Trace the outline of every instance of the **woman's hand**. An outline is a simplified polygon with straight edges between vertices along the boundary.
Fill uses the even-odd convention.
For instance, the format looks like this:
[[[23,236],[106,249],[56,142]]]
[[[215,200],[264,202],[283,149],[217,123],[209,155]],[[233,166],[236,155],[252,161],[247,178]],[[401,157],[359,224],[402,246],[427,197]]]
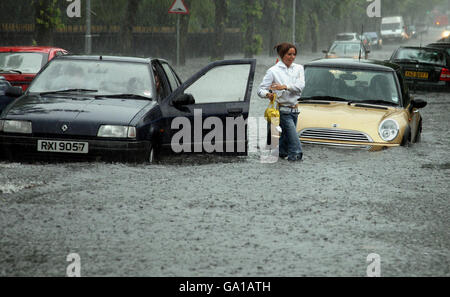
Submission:
[[[275,94],[270,92],[268,93],[267,93],[266,97],[270,99],[271,101],[274,100],[274,96]]]
[[[282,85],[275,83],[271,85],[270,89],[273,90],[287,90],[287,86],[286,85]]]

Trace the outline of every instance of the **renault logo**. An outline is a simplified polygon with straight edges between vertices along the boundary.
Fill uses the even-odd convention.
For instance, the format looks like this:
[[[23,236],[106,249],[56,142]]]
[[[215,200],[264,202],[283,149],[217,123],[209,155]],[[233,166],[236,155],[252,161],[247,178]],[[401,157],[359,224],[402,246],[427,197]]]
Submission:
[[[68,129],[68,127],[65,123],[61,128],[63,132],[66,132]]]

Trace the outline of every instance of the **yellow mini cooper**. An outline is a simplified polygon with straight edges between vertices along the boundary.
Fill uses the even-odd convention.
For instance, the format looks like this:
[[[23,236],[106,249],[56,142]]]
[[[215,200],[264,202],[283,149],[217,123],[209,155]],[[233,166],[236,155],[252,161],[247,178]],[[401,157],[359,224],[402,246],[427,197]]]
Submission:
[[[390,147],[404,145],[420,141],[422,126],[422,119],[418,109],[425,107],[427,103],[422,100],[414,100],[410,95],[398,65],[380,61],[345,59],[323,59],[304,64],[306,84],[298,104],[300,111],[297,128],[298,134],[302,142],[335,146],[362,148],[374,151]]]

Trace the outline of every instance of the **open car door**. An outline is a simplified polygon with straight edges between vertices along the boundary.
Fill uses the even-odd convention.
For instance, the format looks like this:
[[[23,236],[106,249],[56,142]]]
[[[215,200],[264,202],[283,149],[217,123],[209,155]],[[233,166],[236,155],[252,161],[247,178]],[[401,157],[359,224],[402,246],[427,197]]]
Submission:
[[[249,107],[256,63],[256,59],[240,59],[238,60],[227,60],[213,62],[195,74],[170,94],[161,104],[162,119],[161,126],[161,143],[164,149],[168,149],[176,153],[215,153],[239,155],[248,155],[248,145],[247,122],[249,112]]]

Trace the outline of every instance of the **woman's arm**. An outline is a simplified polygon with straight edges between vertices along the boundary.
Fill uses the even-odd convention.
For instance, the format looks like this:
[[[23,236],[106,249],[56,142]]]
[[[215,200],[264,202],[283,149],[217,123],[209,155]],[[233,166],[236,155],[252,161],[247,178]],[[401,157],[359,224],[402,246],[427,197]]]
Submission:
[[[296,93],[299,95],[300,95],[305,86],[304,69],[302,65],[299,65],[299,74],[295,79],[293,84],[291,85],[287,85],[287,90],[292,93]]]
[[[264,98],[269,98],[274,95],[273,94],[269,92],[269,91],[274,79],[272,71],[269,69],[263,79],[260,85],[257,93],[259,97]]]

